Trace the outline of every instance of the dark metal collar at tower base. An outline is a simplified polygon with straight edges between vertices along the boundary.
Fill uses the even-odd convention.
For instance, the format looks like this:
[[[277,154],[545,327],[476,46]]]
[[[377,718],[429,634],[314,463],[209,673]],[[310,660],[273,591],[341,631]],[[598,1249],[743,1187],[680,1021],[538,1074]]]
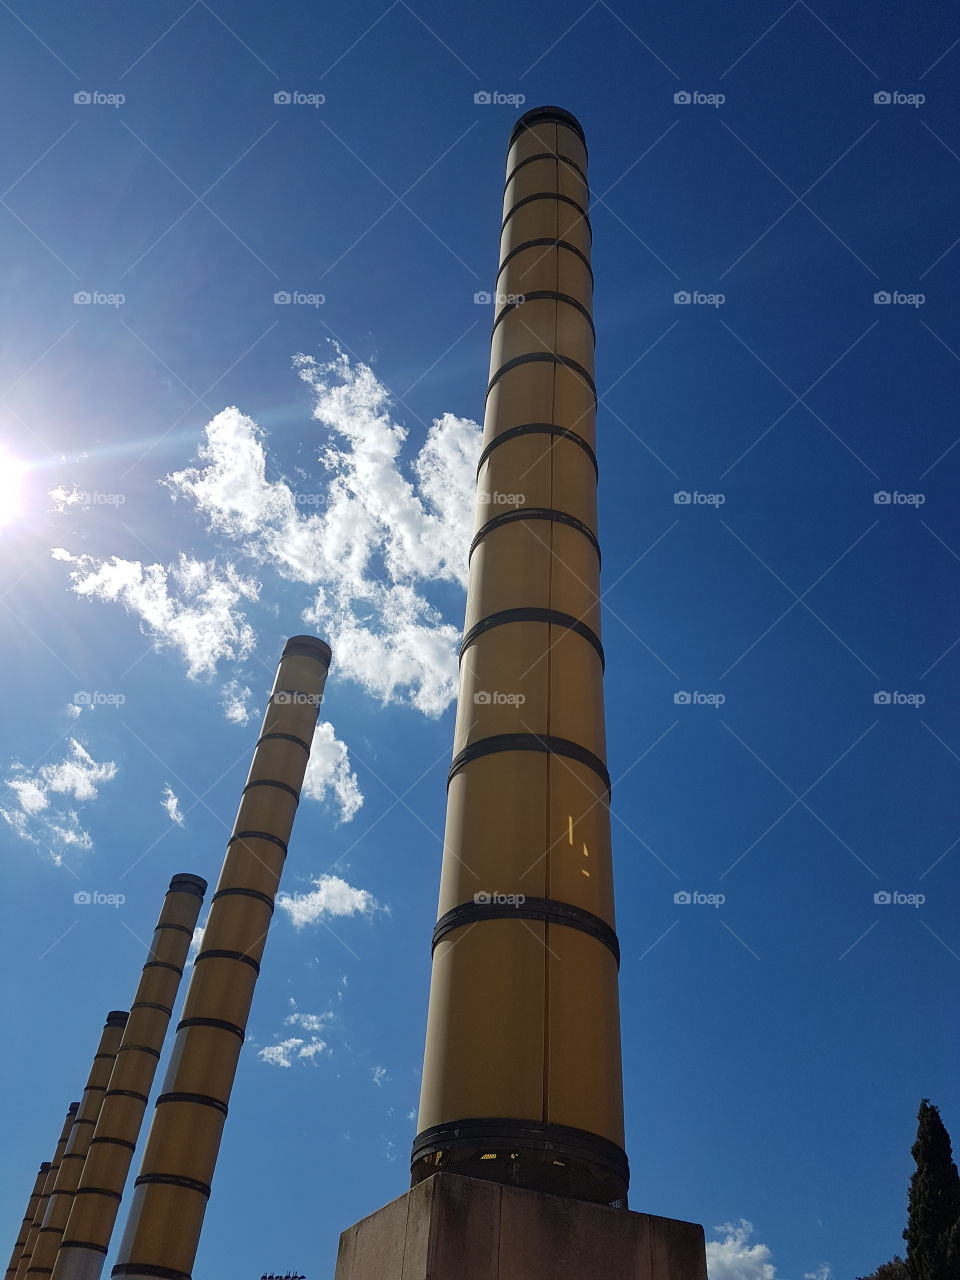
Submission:
[[[442,1171],[617,1208],[626,1208],[630,1166],[624,1149],[595,1134],[567,1126],[521,1119],[484,1117],[433,1126],[419,1133],[414,1141],[411,1159],[411,1185],[416,1185],[433,1174]]]

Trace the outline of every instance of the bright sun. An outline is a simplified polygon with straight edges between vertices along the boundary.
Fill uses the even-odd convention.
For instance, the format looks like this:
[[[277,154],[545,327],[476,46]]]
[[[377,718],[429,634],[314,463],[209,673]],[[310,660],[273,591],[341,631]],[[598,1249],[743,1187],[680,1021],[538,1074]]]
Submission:
[[[0,446],[0,526],[8,524],[15,519],[20,512],[21,504],[21,485],[24,468],[21,463]]]

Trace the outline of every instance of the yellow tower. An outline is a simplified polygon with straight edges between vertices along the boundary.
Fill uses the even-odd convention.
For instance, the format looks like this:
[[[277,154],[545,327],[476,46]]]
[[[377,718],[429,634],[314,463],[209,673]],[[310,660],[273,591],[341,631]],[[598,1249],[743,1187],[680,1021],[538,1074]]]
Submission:
[[[586,144],[580,122],[559,107],[541,107],[520,117],[509,140],[491,354],[447,812],[419,1118],[409,1192],[342,1232],[335,1280],[558,1280],[707,1280],[703,1231],[700,1225],[628,1211],[628,1165],[624,1150],[618,984],[619,948],[615,931],[604,716],[596,491],[594,341]]]
[[[167,891],[117,1055],[62,1238],[53,1271],[54,1280],[99,1280],[106,1256],[173,1007],[206,888],[206,880],[191,874],[174,875]]]
[[[107,1017],[80,1104],[72,1125],[54,1185],[51,1191],[26,1273],[27,1280],[49,1280],[72,1204],[74,1191],[79,1184],[92,1135],[98,1118],[128,1015],[122,1011],[111,1011]]]
[[[190,1280],[242,1043],[310,750],[331,655],[326,643],[306,635],[288,640],[280,662],[190,982],[165,1081],[156,1109],[113,1275],[144,1280]]]
[[[629,1172],[624,1152],[618,990],[619,951],[614,922],[608,775],[605,761],[596,490],[594,348],[586,148],[581,125],[567,111],[547,106],[521,117],[509,144],[490,365],[448,804],[419,1122],[412,1163],[413,1183],[440,1169],[609,1204],[625,1202]]]
[[[30,1195],[6,1273],[6,1280],[14,1280],[18,1264],[23,1254],[25,1244],[40,1204],[47,1173],[50,1167],[50,1162],[43,1162],[39,1168],[33,1188]]]
[[[24,1280],[33,1252],[49,1198],[56,1181],[62,1157],[73,1126],[74,1119],[79,1109],[79,1103],[71,1103],[66,1115],[53,1157],[47,1168],[42,1190],[35,1209],[33,1221],[27,1233],[15,1274],[15,1280]]]

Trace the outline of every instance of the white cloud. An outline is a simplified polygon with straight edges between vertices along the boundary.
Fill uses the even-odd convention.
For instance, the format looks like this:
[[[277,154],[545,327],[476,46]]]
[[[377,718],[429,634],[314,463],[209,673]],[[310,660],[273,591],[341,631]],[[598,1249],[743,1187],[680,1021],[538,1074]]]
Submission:
[[[16,798],[16,807],[0,808],[0,814],[22,838],[36,844],[46,845],[56,861],[60,861],[63,849],[68,847],[90,849],[93,843],[89,833],[83,829],[76,809],[59,807],[54,800],[62,795],[84,803],[96,799],[99,785],[115,778],[118,769],[114,762],[97,762],[77,739],[68,739],[68,755],[58,763],[46,763],[31,771],[15,761],[6,783]]]
[[[316,726],[303,786],[303,796],[323,802],[331,792],[339,808],[341,822],[351,821],[363,804],[363,797],[356,777],[349,765],[347,746],[336,738],[332,724],[320,721]]]
[[[832,1268],[829,1263],[824,1263],[819,1264],[815,1271],[804,1273],[804,1280],[831,1280]]]
[[[196,957],[200,949],[209,914],[203,921],[198,923],[194,929],[189,950],[188,959],[192,962]]]
[[[180,809],[180,801],[169,785],[164,785],[161,803],[172,822],[179,826],[183,826],[184,822],[184,817]]]
[[[253,711],[247,704],[252,695],[251,689],[236,679],[232,679],[221,687],[221,704],[226,719],[232,723],[239,725],[244,725],[253,717]]]
[[[285,1025],[296,1025],[309,1032],[320,1032],[334,1018],[332,1012],[321,1014],[306,1014],[297,1012],[287,1016],[284,1020]]]
[[[258,1052],[258,1057],[269,1064],[289,1069],[292,1065],[290,1054],[305,1043],[301,1038],[291,1038],[277,1044],[266,1047]]]
[[[754,1229],[753,1224],[742,1218],[737,1224],[729,1223],[723,1224],[713,1229],[723,1238],[706,1242],[707,1271],[709,1280],[776,1280],[776,1268],[771,1262],[771,1250],[762,1243],[748,1244]]]
[[[381,1066],[377,1066],[371,1069],[371,1077],[375,1086],[382,1087],[384,1081],[389,1081],[386,1067]]]
[[[307,1060],[311,1059],[319,1053],[326,1051],[329,1055],[330,1051],[328,1050],[325,1042],[314,1037],[309,1043],[304,1045],[297,1053],[298,1058]]]
[[[72,719],[76,719],[82,714],[83,707],[75,703],[68,703],[66,709],[68,716]]]
[[[308,893],[291,894],[281,891],[277,898],[277,906],[286,911],[295,928],[300,929],[309,924],[315,924],[326,916],[337,917],[372,914],[380,906],[368,891],[352,887],[344,880],[334,875],[324,874],[310,882],[316,887]]]
[[[155,640],[158,647],[172,646],[181,652],[191,678],[212,672],[221,659],[245,659],[255,647],[255,633],[239,604],[257,599],[260,585],[253,579],[242,577],[232,563],[219,570],[213,561],[194,560],[181,552],[175,565],[146,565],[114,556],[105,562],[88,555],[76,556],[59,547],[51,552],[53,558],[77,566],[70,572],[71,588],[78,596],[118,603],[141,619],[141,629]]]
[[[293,1065],[294,1058],[301,1060],[310,1060],[320,1053],[329,1051],[325,1042],[314,1036],[309,1042],[297,1037],[289,1038],[272,1046],[268,1046],[258,1052],[258,1057],[271,1065],[289,1069]]]
[[[408,432],[391,417],[388,392],[367,365],[353,363],[340,352],[326,365],[300,355],[294,363],[315,395],[314,417],[326,431],[320,441],[319,462],[327,474],[307,492],[281,481],[267,481],[266,433],[235,407],[225,409],[207,425],[198,466],[170,474],[165,481],[175,498],[187,496],[215,529],[238,543],[243,554],[312,589],[314,597],[302,617],[332,639],[338,674],[350,678],[383,703],[406,703],[431,716],[439,715],[456,695],[458,627],[444,619],[421,589],[440,581],[465,587],[480,429],[474,422],[446,414],[434,421],[406,476],[400,455]]]

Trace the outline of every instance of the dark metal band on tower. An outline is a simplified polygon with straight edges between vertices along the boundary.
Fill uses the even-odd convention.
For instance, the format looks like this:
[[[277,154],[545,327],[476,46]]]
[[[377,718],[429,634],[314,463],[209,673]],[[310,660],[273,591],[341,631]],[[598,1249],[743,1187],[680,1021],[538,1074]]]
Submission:
[[[544,107],[523,115],[510,138],[475,533],[472,544],[453,761],[451,769],[419,1122],[412,1157],[412,1184],[442,1170],[607,1204],[625,1204],[629,1169],[624,1151],[618,984],[619,951],[614,921],[608,774],[605,760],[596,493],[594,346],[586,145],[579,121],[560,108]]]
[[[50,1195],[56,1182],[61,1160],[80,1104],[75,1102],[70,1104],[56,1146],[52,1161],[48,1165],[42,1191],[37,1203],[33,1221],[27,1235],[15,1273],[15,1280],[23,1280],[31,1260],[39,1231]]]
[[[308,759],[331,654],[329,646],[311,636],[296,636],[287,642],[280,662],[191,979],[162,1091],[159,1097],[129,1215],[112,1275],[145,1280],[190,1280],[246,1025]]]
[[[26,1274],[27,1280],[49,1280],[69,1215],[75,1190],[79,1184],[90,1143],[99,1115],[128,1016],[125,1011],[111,1011],[107,1017],[78,1109],[73,1122],[53,1188],[50,1194]]]
[[[205,880],[192,874],[178,874],[170,881],[110,1078],[53,1269],[53,1280],[99,1280],[104,1264],[180,982],[207,885]]]

